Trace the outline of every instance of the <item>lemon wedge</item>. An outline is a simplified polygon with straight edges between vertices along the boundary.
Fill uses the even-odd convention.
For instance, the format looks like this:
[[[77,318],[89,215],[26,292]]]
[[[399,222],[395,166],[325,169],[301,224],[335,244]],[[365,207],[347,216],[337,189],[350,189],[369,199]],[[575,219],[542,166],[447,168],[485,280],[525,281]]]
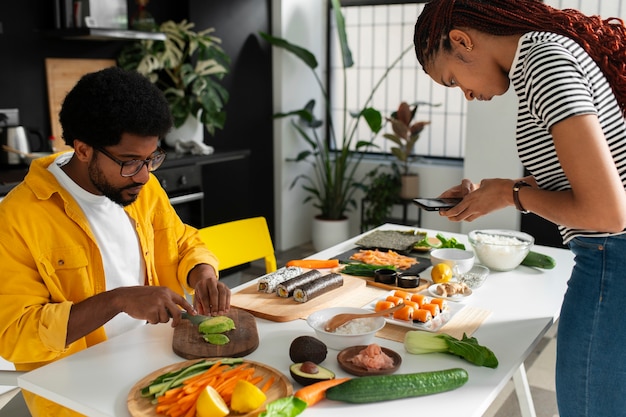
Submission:
[[[231,400],[231,409],[238,413],[248,413],[257,409],[265,402],[267,398],[264,392],[255,385],[245,380],[240,380],[236,383]]]
[[[225,401],[221,396],[212,386],[208,385],[199,395],[196,405],[196,417],[223,417],[228,415],[230,411]]]
[[[449,265],[442,263],[433,266],[431,273],[431,277],[434,283],[436,284],[448,282],[452,279],[452,270]]]

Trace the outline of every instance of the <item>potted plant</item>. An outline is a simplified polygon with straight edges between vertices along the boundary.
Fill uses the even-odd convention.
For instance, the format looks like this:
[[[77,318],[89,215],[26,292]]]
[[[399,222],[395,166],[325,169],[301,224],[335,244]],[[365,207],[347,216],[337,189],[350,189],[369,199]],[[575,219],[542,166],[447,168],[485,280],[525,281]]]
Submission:
[[[221,47],[221,39],[213,35],[214,28],[209,28],[196,32],[192,30],[195,24],[184,20],[180,22],[168,21],[161,24],[158,30],[166,35],[166,41],[150,40],[142,40],[126,45],[121,51],[117,59],[119,66],[126,69],[135,70],[146,76],[162,90],[169,103],[173,118],[174,127],[179,128],[186,123],[199,126],[200,137],[192,138],[197,141],[203,142],[202,124],[212,136],[216,129],[223,129],[226,117],[224,107],[230,95],[219,82],[229,71],[230,60]]]
[[[347,121],[352,119],[352,123],[344,122],[342,132],[335,133],[331,112],[329,96],[324,84],[315,70],[318,64],[316,57],[309,51],[284,39],[261,33],[261,36],[273,46],[282,48],[299,58],[312,72],[324,98],[322,111],[322,115],[328,127],[329,138],[319,131],[324,125],[324,121],[317,119],[314,113],[316,100],[308,100],[302,109],[276,114],[275,118],[292,117],[293,126],[308,145],[308,149],[301,152],[295,157],[288,160],[310,164],[313,169],[311,174],[299,174],[291,184],[291,188],[300,183],[307,194],[304,203],[311,202],[319,211],[313,224],[321,224],[323,220],[333,222],[325,230],[313,229],[313,243],[315,248],[319,250],[346,239],[349,233],[347,217],[348,212],[357,207],[355,196],[357,190],[366,191],[366,186],[356,176],[357,169],[364,156],[362,151],[371,146],[382,126],[382,114],[369,105],[377,88],[390,71],[412,47],[408,47],[386,70],[360,109],[345,112],[342,116]],[[349,47],[339,0],[331,0],[342,58],[343,71],[353,65],[352,55]],[[368,140],[359,140],[355,138],[358,124],[365,121],[372,132],[372,137]],[[347,100],[345,89],[347,83],[343,83],[344,87],[344,110]],[[326,238],[324,243],[317,243],[317,238]],[[339,231],[343,232],[332,237],[328,236]]]
[[[378,166],[365,176],[368,180],[367,189],[362,206],[361,232],[367,231],[384,223],[386,219],[390,216],[393,205],[397,202],[401,187],[401,178],[398,165],[394,163],[391,166],[391,172],[386,171],[380,172],[381,166]]]
[[[400,192],[400,197],[404,199],[411,199],[419,196],[419,178],[418,174],[410,171],[410,165],[415,144],[426,125],[430,124],[429,120],[412,123],[414,117],[420,104],[426,104],[431,105],[429,103],[419,102],[414,103],[412,108],[408,103],[402,102],[399,106],[397,111],[393,112],[391,116],[386,119],[391,123],[392,129],[394,133],[386,133],[382,136],[390,140],[397,146],[392,146],[391,153],[397,158],[401,165],[401,178],[402,186]]]

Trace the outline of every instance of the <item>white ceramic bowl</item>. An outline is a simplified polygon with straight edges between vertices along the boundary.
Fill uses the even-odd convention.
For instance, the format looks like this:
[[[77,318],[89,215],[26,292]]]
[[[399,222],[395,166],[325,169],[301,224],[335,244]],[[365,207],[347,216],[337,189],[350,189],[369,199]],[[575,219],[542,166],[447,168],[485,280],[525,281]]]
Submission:
[[[367,320],[369,331],[357,334],[342,334],[334,332],[332,333],[324,330],[326,323],[333,317],[338,314],[345,313],[372,313],[372,311],[359,308],[349,307],[331,307],[314,312],[309,315],[307,319],[308,325],[313,328],[318,338],[327,345],[328,348],[339,350],[358,345],[368,345],[372,343],[377,332],[384,327],[385,323],[384,317],[376,317],[357,320]]]
[[[449,265],[455,274],[458,272],[459,274],[463,274],[470,270],[474,264],[474,254],[472,251],[452,248],[444,248],[440,249],[435,249],[430,252],[430,259],[433,266],[442,263]],[[459,269],[455,271],[455,265]]]
[[[509,271],[519,266],[526,256],[534,243],[534,238],[527,233],[511,230],[491,229],[471,231],[468,235],[469,241],[473,248],[480,263],[495,271]]]

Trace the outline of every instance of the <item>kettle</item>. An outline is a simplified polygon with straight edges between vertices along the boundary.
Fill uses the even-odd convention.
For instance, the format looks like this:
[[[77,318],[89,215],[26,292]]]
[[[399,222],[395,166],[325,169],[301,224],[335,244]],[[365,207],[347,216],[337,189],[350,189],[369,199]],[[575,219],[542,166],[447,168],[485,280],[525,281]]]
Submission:
[[[6,145],[22,153],[31,153],[31,148],[27,133],[27,129],[23,126],[2,127],[0,138],[1,145]],[[4,165],[19,165],[23,163],[21,155],[13,152],[1,151],[0,156],[0,163]],[[34,131],[39,138],[40,142],[43,142],[40,132]],[[41,147],[42,143],[38,146]]]

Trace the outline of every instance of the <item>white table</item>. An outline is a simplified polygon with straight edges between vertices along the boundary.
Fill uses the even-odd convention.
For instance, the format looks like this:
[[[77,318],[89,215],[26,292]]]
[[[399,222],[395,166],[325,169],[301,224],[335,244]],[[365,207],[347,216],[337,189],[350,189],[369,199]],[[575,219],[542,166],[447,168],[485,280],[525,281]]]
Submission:
[[[492,273],[483,286],[464,302],[491,311],[491,315],[474,334],[480,343],[492,349],[500,361],[497,369],[478,367],[453,356],[444,354],[409,355],[400,343],[379,338],[376,342],[401,354],[403,361],[398,373],[406,373],[462,367],[469,372],[469,382],[459,389],[445,393],[422,397],[362,405],[352,405],[329,401],[324,401],[305,411],[304,416],[386,416],[390,409],[440,417],[479,417],[484,413],[508,381],[513,377],[525,417],[535,416],[522,363],[558,317],[563,296],[573,263],[573,256],[568,250],[535,246],[534,250],[550,255],[556,260],[557,268],[550,270],[537,270],[522,266],[511,272]],[[129,390],[136,382],[159,368],[182,361],[171,349],[172,329],[169,324],[145,326],[23,375],[18,380],[21,387],[86,415],[96,417],[119,417],[130,416],[126,406]],[[257,318],[260,341],[259,348],[245,358],[269,365],[288,375],[289,359],[288,348],[293,338],[304,334],[315,335],[304,320],[280,323]],[[353,248],[358,236],[310,257],[325,259]],[[324,365],[336,372],[338,377],[347,376],[337,365],[336,351],[330,350]],[[466,236],[444,232],[444,236],[454,236],[470,248]],[[408,227],[386,224],[381,229],[409,229]],[[426,230],[431,236],[437,231]]]

